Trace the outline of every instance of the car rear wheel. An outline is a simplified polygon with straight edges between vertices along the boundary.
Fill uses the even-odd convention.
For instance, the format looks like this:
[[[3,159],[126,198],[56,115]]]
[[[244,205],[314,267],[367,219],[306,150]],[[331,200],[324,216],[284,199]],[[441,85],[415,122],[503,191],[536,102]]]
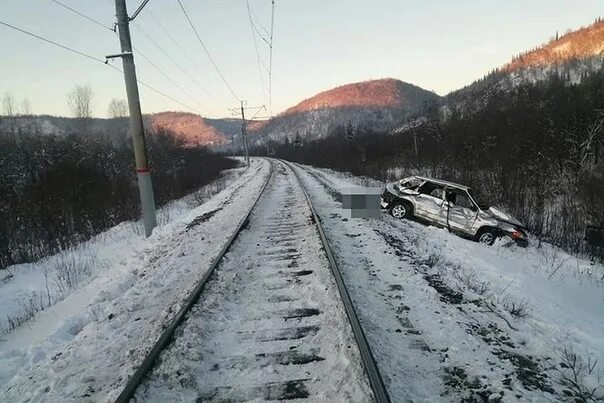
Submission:
[[[407,204],[403,203],[399,203],[390,207],[390,213],[394,218],[401,219],[408,218],[411,214],[411,210],[409,206]]]
[[[497,237],[497,235],[494,230],[490,229],[485,229],[480,231],[479,232],[476,238],[477,242],[491,246],[492,245],[493,245]]]

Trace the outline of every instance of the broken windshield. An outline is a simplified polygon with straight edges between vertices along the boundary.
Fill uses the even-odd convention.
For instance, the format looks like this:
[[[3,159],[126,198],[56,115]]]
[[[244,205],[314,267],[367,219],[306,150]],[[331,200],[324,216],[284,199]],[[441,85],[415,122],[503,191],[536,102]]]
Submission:
[[[481,210],[487,210],[489,209],[491,205],[483,195],[475,192],[468,188],[468,192],[474,201],[478,206]]]

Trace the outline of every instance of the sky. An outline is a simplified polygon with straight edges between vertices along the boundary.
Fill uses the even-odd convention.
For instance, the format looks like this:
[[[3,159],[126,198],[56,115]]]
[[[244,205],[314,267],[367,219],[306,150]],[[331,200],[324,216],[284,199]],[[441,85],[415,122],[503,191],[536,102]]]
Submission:
[[[399,0],[275,0],[272,77],[272,113],[276,114],[319,92],[347,83],[388,77],[397,78],[443,95],[470,83],[510,60],[512,56],[548,41],[556,33],[588,25],[604,13],[603,2],[596,0],[427,0],[421,1]],[[138,79],[167,95],[171,100],[145,87],[140,88],[142,110],[146,113],[174,110],[189,111],[212,117],[230,117],[229,109],[246,100],[249,106],[269,105],[268,74],[264,68],[260,71],[245,0],[181,0],[218,69],[235,94],[228,89],[189,26],[176,0],[151,0],[131,25]],[[125,84],[120,73],[103,64],[68,52],[0,25],[0,96],[8,92],[20,102],[27,97],[33,113],[70,116],[66,96],[75,85],[90,85],[94,91],[93,110],[95,117],[106,117],[111,98],[125,99]],[[106,55],[120,53],[116,34],[69,11],[51,0],[1,0],[0,20],[104,60]],[[59,0],[65,4],[109,27],[115,20],[114,0]],[[271,0],[248,0],[259,31],[270,29]],[[268,65],[269,53],[267,44],[256,34],[258,53],[263,64]],[[127,0],[130,11],[134,11],[142,0]],[[121,61],[117,59],[111,62],[120,68]]]

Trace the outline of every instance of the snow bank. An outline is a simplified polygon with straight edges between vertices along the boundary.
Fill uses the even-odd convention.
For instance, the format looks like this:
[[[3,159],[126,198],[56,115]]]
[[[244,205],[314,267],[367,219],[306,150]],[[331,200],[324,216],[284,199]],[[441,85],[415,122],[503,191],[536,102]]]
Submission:
[[[140,223],[122,223],[69,252],[78,263],[88,255],[96,262],[78,288],[72,290],[53,306],[37,314],[31,322],[0,339],[0,401],[25,401],[29,399],[59,401],[90,399],[97,401],[109,401],[115,398],[119,390],[150,348],[166,322],[171,318],[235,227],[242,215],[255,199],[268,173],[268,162],[255,159],[250,169],[231,173],[229,187],[197,207],[191,207],[195,200],[203,200],[203,195],[191,196],[173,203],[159,213],[161,225],[150,238],[145,239],[138,235]],[[45,280],[38,267],[52,266],[60,256],[50,258],[36,264],[12,267],[13,277],[5,279],[0,286],[1,306],[3,316],[18,309],[20,298],[32,291],[46,296]]]
[[[604,305],[603,266],[568,254],[552,245],[535,243],[526,249],[501,241],[490,247],[458,237],[440,229],[410,221],[398,221],[385,213],[378,219],[346,219],[337,196],[342,189],[359,184],[379,186],[379,182],[327,170],[304,167],[303,175],[330,238],[334,243],[347,281],[365,327],[394,400],[430,401],[437,396],[448,396],[443,400],[494,398],[506,401],[527,400],[531,401],[556,400],[577,395],[566,379],[573,376],[567,360],[575,357],[584,364],[578,379],[584,390],[595,387],[600,395],[604,393],[604,364],[597,365],[591,373],[585,369],[587,361],[604,363]]]

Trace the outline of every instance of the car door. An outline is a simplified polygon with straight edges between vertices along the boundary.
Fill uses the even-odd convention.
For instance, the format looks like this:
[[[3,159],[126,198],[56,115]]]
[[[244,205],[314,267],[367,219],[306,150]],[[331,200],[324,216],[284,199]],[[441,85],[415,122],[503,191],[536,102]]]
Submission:
[[[454,189],[446,189],[446,202],[445,211],[446,215],[445,219],[446,223],[451,229],[467,234],[471,234],[473,233],[472,229],[478,214],[478,210],[466,192],[462,190]]]
[[[415,214],[419,217],[437,224],[443,225],[445,221],[442,212],[444,201],[444,186],[429,182],[425,182],[418,190],[419,193],[416,197]]]

